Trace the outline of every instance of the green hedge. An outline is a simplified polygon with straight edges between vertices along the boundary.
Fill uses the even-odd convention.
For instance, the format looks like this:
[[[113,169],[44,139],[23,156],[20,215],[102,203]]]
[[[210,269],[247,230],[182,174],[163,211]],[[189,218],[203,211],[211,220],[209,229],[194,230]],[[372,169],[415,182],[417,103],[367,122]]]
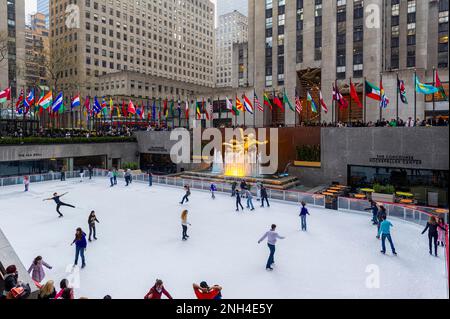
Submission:
[[[395,193],[395,187],[392,185],[387,185],[375,184],[374,183],[373,188],[376,193],[384,194],[388,194],[390,195]]]
[[[135,137],[78,137],[65,138],[65,137],[52,138],[44,137],[35,137],[15,138],[7,137],[5,138],[0,138],[0,145],[19,145],[26,144],[28,145],[33,144],[37,145],[42,144],[81,144],[104,143],[110,143],[133,142],[137,142]]]
[[[138,163],[130,162],[126,162],[121,165],[121,168],[125,170],[128,169],[133,170],[137,170],[139,169],[139,165]]]
[[[320,162],[321,160],[321,150],[320,145],[305,145],[301,146],[297,146],[297,160],[301,161],[316,162]]]

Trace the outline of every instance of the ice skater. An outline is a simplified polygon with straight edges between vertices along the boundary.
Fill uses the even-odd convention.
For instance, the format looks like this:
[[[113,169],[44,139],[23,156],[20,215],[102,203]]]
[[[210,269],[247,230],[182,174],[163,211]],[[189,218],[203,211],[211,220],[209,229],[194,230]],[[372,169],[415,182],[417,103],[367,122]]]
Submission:
[[[237,189],[235,190],[236,204],[236,211],[239,212],[239,208],[240,206],[243,211],[244,209],[244,208],[241,202],[241,192]]]
[[[82,168],[81,167],[79,172],[80,178],[80,182],[83,182],[84,176],[84,169]]]
[[[222,299],[222,293],[221,295],[222,287],[218,285],[215,285],[211,287],[204,281],[202,281],[199,285],[194,283],[193,286],[194,292],[197,298],[201,300],[205,299],[214,300],[218,300]]]
[[[96,216],[95,211],[91,211],[91,212],[88,218],[89,231],[89,235],[88,239],[90,243],[91,241],[91,235],[93,234],[94,241],[95,240],[97,240],[96,233],[96,227],[95,223],[100,223]]]
[[[438,231],[438,245],[445,247],[446,243],[446,240],[447,226],[445,223],[443,218],[439,218],[438,226],[439,224]]]
[[[24,191],[27,192],[28,192],[29,188],[30,181],[29,176],[24,176],[23,181],[24,187]]]
[[[150,290],[144,297],[144,299],[161,299],[161,298],[163,294],[169,299],[173,299],[171,295],[169,293],[165,288],[163,284],[163,281],[159,279],[157,279],[154,286],[150,289]]]
[[[258,242],[259,245],[266,237],[268,239],[267,244],[269,248],[270,253],[266,265],[266,270],[273,271],[273,268],[272,268],[275,263],[274,257],[276,248],[275,244],[276,246],[277,239],[284,239],[286,238],[281,236],[274,230],[276,230],[276,226],[274,223],[271,227],[271,230],[265,233]]]
[[[381,254],[385,254],[386,253],[386,249],[385,242],[387,238],[389,242],[391,247],[392,253],[395,255],[397,255],[392,238],[390,232],[390,228],[394,226],[393,225],[389,220],[388,221],[386,216],[382,216],[378,234],[377,238],[379,238],[381,234],[382,246]]]
[[[377,237],[379,240],[380,236],[379,237],[380,228],[381,224],[383,220],[383,218],[387,218],[386,208],[382,205],[381,205],[377,213],[377,221],[378,219],[377,228]]]
[[[116,168],[114,168],[113,171],[113,179],[114,185],[117,185],[117,181],[118,173]]]
[[[51,266],[45,262],[41,256],[37,256],[33,261],[31,265],[28,270],[28,273],[31,273],[31,276],[34,281],[38,283],[41,283],[45,277],[44,265],[47,269],[52,269],[52,266]]]
[[[87,247],[86,235],[82,230],[81,228],[77,228],[76,232],[75,237],[71,245],[75,244],[76,245],[75,258],[74,266],[77,266],[79,256],[81,256],[82,264],[81,268],[85,268],[86,265],[85,260],[85,256],[84,254]]]
[[[127,169],[124,175],[125,180],[126,184],[126,186],[130,186],[128,185],[131,184],[132,180],[131,170],[129,169]]]
[[[93,168],[91,164],[88,165],[88,170],[89,178],[91,181],[93,174]]]
[[[303,200],[301,203],[302,207],[300,212],[301,224],[301,230],[303,231],[307,231],[307,215],[311,215],[310,214],[307,208],[306,209],[306,204]]]
[[[261,185],[261,207],[264,207],[264,201],[266,201],[267,205],[267,207],[270,207],[270,203],[269,205],[267,190],[264,185]]]
[[[182,229],[182,240],[185,241],[190,237],[187,234],[188,225],[191,226],[191,224],[187,221],[188,211],[186,210],[184,210],[181,215]]]
[[[60,179],[61,181],[65,181],[66,179],[65,168],[63,167],[61,167],[60,174]]]
[[[249,210],[253,211],[255,210],[252,199],[253,199],[253,196],[250,190],[246,190],[245,192],[247,199],[247,209],[251,209]]]
[[[73,208],[75,208],[75,206],[68,204],[65,203],[60,200],[61,196],[62,197],[69,193],[67,192],[61,195],[58,195],[55,191],[52,198],[48,198],[43,200],[43,201],[52,200],[56,203],[56,210],[59,215],[59,217],[63,217],[63,215],[60,211],[60,207],[63,206],[67,206]]]
[[[217,188],[215,184],[213,183],[211,183],[210,188],[211,195],[212,199],[215,199],[215,193],[217,190]]]
[[[181,202],[179,203],[183,205],[185,201],[188,202],[189,202],[189,197],[191,194],[190,187],[187,185],[184,186],[185,194],[183,197]]]
[[[372,221],[373,225],[378,225],[378,221],[377,217],[378,209],[379,211],[377,203],[371,199],[369,201],[370,206],[369,208],[365,208],[365,211],[371,211],[372,213]]]
[[[234,197],[236,193],[237,186],[237,182],[235,181],[233,181],[231,185],[231,197]]]
[[[440,226],[436,220],[436,216],[430,216],[429,220],[425,228],[422,232],[423,235],[428,229],[429,249],[429,254],[433,256],[432,249],[434,243],[434,253],[437,258],[438,254],[437,249],[438,243],[438,228],[439,228],[444,231],[446,231],[446,229]]]
[[[148,173],[149,181],[149,186],[151,187],[153,184],[153,176],[151,171],[149,169]]]
[[[108,172],[107,177],[109,178],[110,182],[110,187],[113,187],[114,185],[114,175],[111,169]]]
[[[261,188],[262,184],[259,180],[256,184],[257,191],[256,196],[256,200],[259,202],[261,199]]]

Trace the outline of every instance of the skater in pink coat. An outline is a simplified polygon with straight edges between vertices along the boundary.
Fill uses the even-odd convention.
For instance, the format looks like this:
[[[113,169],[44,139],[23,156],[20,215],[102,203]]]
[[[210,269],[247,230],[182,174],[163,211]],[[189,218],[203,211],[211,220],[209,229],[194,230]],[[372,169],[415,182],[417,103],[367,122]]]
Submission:
[[[28,270],[28,273],[31,273],[31,276],[33,280],[39,283],[44,279],[45,275],[44,268],[43,269],[44,266],[49,269],[52,269],[52,266],[51,266],[44,261],[43,260],[41,256],[37,256],[31,265]]]
[[[444,229],[448,230],[447,229],[447,225],[445,223],[443,218],[439,218],[438,221],[438,225],[441,227],[438,227],[438,245],[445,247],[446,243],[446,232]]]

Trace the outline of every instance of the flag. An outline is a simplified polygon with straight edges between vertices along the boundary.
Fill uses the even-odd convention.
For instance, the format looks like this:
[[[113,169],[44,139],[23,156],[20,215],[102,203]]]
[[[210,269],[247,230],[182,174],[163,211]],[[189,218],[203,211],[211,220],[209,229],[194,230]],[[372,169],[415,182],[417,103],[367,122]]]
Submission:
[[[131,99],[130,98],[128,105],[127,111],[128,115],[131,114],[136,114],[136,109]]]
[[[57,96],[53,102],[52,107],[52,112],[59,112],[59,111],[63,105],[63,92],[60,92]]]
[[[170,113],[173,118],[174,115],[174,110],[173,112],[174,104],[174,100],[172,99],[170,103]],[[168,112],[166,116],[167,118],[168,114]]]
[[[163,104],[163,113],[166,118],[168,117],[168,100],[166,99],[164,99]]]
[[[210,120],[210,116],[208,112],[205,107],[205,102],[203,98],[202,100],[202,110],[205,114],[206,120]]]
[[[200,104],[198,103],[202,103],[197,101],[196,104],[196,109],[197,119],[200,120],[201,118],[201,113]]]
[[[118,103],[116,107],[117,111],[117,117],[120,118],[121,118],[121,113],[120,109],[119,100]]]
[[[110,104],[110,114],[112,114],[114,109],[114,104],[112,99],[110,96],[109,106]]]
[[[244,100],[244,104],[246,111],[250,113],[251,114],[253,114],[254,110],[254,108],[251,102],[245,94],[244,92],[243,98]]]
[[[408,100],[407,100],[405,84],[403,80],[398,80],[398,84],[397,82],[398,88],[398,92],[400,95],[401,100],[404,104],[408,104]]]
[[[156,121],[156,99],[153,100],[152,109],[152,120],[155,121]]]
[[[208,108],[207,113],[209,113],[208,117],[211,118],[215,117],[214,116],[214,108],[212,99],[210,100],[208,100]]]
[[[440,91],[439,90],[439,89],[431,85],[422,83],[419,80],[418,76],[416,74],[415,79],[416,86],[415,84],[416,90],[417,92],[426,95],[434,94]]]
[[[350,95],[353,100],[354,101],[356,102],[359,108],[363,108],[363,106],[361,102],[357,93],[356,88],[353,82],[350,79]]]
[[[380,108],[387,108],[388,104],[389,104],[389,100],[386,95],[383,86],[382,79],[380,82],[380,93],[381,95]]]
[[[16,112],[20,114],[24,113],[23,112],[22,107],[23,109],[24,95],[24,91],[22,88],[20,95],[17,100],[15,105],[16,107]]]
[[[234,115],[239,115],[239,111],[235,108],[232,102],[226,97],[226,106],[229,111],[230,109],[230,112]]]
[[[307,95],[307,102],[308,100],[311,104],[311,108],[312,112],[317,113],[317,107],[312,97],[309,92],[308,90]]]
[[[98,99],[96,95],[94,98],[93,115],[96,116],[102,111],[102,108],[100,102],[99,103]]]
[[[445,92],[445,90],[441,82],[438,74],[438,70],[436,70],[435,73],[435,86],[438,90],[438,93],[440,93],[442,99],[444,100],[448,100],[448,98]]]
[[[319,94],[319,98],[320,104],[325,113],[328,113],[328,109],[326,104],[323,98],[322,92],[320,90]]]
[[[101,108],[102,114],[102,115],[106,117],[107,115],[107,103],[105,98],[103,95],[102,100]]]
[[[80,106],[81,104],[79,95],[76,95],[76,96],[72,98],[71,103],[71,107],[72,109]]]
[[[124,117],[128,117],[128,113],[127,106],[124,100],[122,100],[122,115],[123,113]]]
[[[88,96],[86,96],[84,106],[86,111],[89,116],[93,115],[92,114],[92,111],[90,103],[90,97]]]
[[[186,97],[185,104],[185,115],[186,119],[190,120],[189,119],[189,112],[190,114],[189,102],[187,98]]]
[[[257,93],[254,93],[254,97],[255,103],[257,109],[263,112],[264,110],[256,94]]]
[[[0,103],[7,103],[5,102],[11,100],[11,89],[9,88],[4,89],[6,90],[0,91]]]
[[[348,103],[347,101],[340,92],[338,87],[337,86],[335,87],[333,83],[333,100],[336,101],[340,109],[344,109],[348,107]]]
[[[301,113],[303,109],[302,103],[300,98],[296,93],[296,99],[295,97],[296,103],[296,112],[300,114],[301,114]]]
[[[33,103],[34,105],[35,100],[34,91],[32,90],[30,90],[25,100],[25,104],[29,109]]]
[[[245,108],[244,106],[238,97],[237,95],[236,98],[236,108],[238,111],[242,111],[245,112]]]
[[[46,109],[50,107],[52,104],[52,93],[50,90],[49,92],[40,98],[39,102],[38,103],[41,108],[42,106],[42,109]]]
[[[286,90],[284,90],[283,97],[283,102],[284,104],[288,104],[289,108],[293,111],[294,111],[294,109],[286,93]]]
[[[271,111],[273,109],[272,104],[269,98],[265,92],[263,97],[264,99],[264,105],[269,107]]]
[[[283,104],[279,98],[275,93],[274,91],[273,96],[274,96],[273,100],[274,104],[278,106],[282,111],[284,111],[284,107]]]

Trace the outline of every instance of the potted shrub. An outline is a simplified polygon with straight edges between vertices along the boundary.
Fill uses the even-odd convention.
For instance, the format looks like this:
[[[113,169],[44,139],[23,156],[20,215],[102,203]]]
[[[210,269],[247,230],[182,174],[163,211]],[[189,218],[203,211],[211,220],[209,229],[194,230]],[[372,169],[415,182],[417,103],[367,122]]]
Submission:
[[[373,185],[374,193],[372,193],[372,200],[377,201],[388,202],[392,203],[394,202],[394,198],[395,190],[394,186],[388,184],[388,185],[375,184]]]

